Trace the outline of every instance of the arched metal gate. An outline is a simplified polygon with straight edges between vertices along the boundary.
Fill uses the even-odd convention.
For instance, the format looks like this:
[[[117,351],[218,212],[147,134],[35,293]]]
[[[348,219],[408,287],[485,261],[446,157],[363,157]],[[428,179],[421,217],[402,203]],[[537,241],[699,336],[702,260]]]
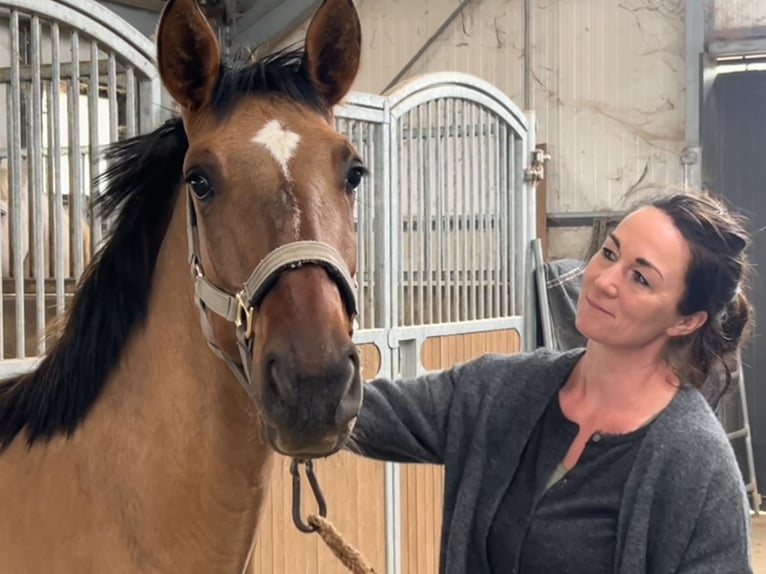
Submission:
[[[360,242],[359,280],[362,303],[360,341],[371,369],[366,376],[410,376],[451,365],[487,351],[513,352],[534,347],[536,330],[531,267],[531,242],[535,235],[535,185],[525,177],[534,148],[533,115],[525,115],[510,99],[493,86],[467,74],[437,73],[411,79],[384,96],[353,94],[337,112],[339,130],[348,133],[371,168],[372,176],[360,191],[357,217]],[[386,570],[391,574],[437,571],[442,474],[436,467],[387,464],[383,472],[386,492]]]

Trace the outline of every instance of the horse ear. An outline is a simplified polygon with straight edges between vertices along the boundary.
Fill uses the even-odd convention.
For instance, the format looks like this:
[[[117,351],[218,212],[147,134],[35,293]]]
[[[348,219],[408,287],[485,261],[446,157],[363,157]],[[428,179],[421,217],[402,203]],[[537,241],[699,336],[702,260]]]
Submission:
[[[220,66],[219,46],[214,32],[207,19],[195,0],[168,0],[160,19],[157,32],[157,59],[160,76],[168,92],[179,105],[191,111],[200,110],[209,104],[218,78]]]
[[[356,77],[359,67],[361,48],[361,27],[357,11],[352,0],[324,0],[311,22],[306,35],[304,64],[310,79],[318,91],[324,96],[328,106],[333,107],[347,94]]]

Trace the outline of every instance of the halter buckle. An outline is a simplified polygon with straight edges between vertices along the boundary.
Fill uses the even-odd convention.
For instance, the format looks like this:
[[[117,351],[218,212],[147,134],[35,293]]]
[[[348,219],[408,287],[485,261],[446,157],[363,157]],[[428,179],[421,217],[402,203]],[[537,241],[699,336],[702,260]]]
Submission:
[[[238,307],[235,320],[235,324],[238,330],[242,330],[244,340],[247,341],[253,336],[254,310],[247,299],[244,291],[240,291],[236,296],[237,304]]]

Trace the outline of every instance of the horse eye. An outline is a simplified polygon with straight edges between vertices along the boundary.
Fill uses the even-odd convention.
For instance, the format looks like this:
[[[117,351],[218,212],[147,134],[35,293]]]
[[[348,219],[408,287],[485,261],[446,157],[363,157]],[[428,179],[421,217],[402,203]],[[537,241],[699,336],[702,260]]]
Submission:
[[[190,186],[192,191],[198,199],[205,200],[212,196],[214,189],[205,176],[198,172],[190,172],[186,179],[186,183]]]
[[[366,169],[361,165],[353,165],[349,170],[347,175],[346,182],[349,190],[355,190],[360,184],[363,177],[368,173]]]

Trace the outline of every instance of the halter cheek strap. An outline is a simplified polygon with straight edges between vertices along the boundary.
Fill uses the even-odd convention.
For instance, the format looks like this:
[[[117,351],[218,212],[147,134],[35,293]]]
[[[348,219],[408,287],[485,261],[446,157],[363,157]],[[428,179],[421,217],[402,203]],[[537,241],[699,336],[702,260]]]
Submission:
[[[250,369],[252,361],[254,314],[266,295],[284,270],[310,264],[323,266],[337,283],[347,311],[352,320],[357,316],[356,284],[340,254],[331,245],[316,241],[296,241],[281,246],[270,252],[257,266],[243,285],[242,289],[233,295],[217,287],[204,276],[199,256],[199,236],[196,214],[191,196],[187,191],[187,231],[189,259],[195,290],[195,300],[199,308],[202,329],[209,346],[230,368],[250,397],[254,397],[255,390],[252,384]],[[234,361],[217,343],[213,333],[208,311],[213,312],[235,325],[237,341],[241,362]]]

